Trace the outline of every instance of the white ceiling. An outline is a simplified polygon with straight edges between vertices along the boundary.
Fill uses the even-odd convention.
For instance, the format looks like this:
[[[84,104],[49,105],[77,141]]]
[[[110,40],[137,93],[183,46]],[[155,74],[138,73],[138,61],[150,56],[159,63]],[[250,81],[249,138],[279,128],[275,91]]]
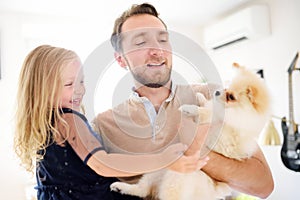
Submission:
[[[252,0],[147,0],[136,0],[134,1],[124,0],[50,0],[0,0],[0,13],[8,11],[19,12],[25,12],[37,14],[44,14],[61,16],[84,17],[93,17],[100,21],[101,20],[114,20],[121,12],[130,7],[130,4],[148,2],[154,5],[160,14],[161,18],[168,22],[174,22],[188,24],[196,24],[200,25],[217,16],[232,9],[234,9]]]

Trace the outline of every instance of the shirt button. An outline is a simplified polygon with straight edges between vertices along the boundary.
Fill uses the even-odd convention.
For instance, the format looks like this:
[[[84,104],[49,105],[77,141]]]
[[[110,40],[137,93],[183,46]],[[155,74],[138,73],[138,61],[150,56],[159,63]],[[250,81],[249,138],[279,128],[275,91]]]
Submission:
[[[72,193],[72,190],[69,190],[69,193]]]
[[[65,166],[68,166],[68,162],[65,162]]]

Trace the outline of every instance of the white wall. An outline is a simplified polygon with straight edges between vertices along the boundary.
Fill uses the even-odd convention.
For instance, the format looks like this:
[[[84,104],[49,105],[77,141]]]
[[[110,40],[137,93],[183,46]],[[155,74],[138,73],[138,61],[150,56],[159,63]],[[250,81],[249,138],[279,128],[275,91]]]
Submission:
[[[0,92],[1,96],[0,113],[0,158],[1,162],[0,169],[0,176],[3,181],[0,188],[1,199],[25,199],[24,186],[28,182],[29,178],[18,165],[12,150],[13,122],[13,116],[16,97],[17,82],[20,69],[25,56],[34,46],[43,43],[48,43],[61,46],[75,50],[83,59],[98,45],[106,39],[110,32],[112,22],[102,23],[101,26],[94,21],[87,21],[84,19],[59,18],[43,16],[26,15],[21,13],[0,13],[0,30],[1,52],[2,78],[0,81]],[[271,16],[272,33],[269,37],[250,43],[237,45],[209,53],[224,80],[233,61],[251,68],[263,68],[265,71],[265,79],[272,93],[273,99],[273,114],[279,117],[288,116],[287,70],[290,63],[296,52],[300,50],[300,27],[299,23],[300,15],[300,1],[296,0],[268,0],[259,2],[265,2],[270,6]],[[275,180],[275,190],[269,199],[275,200],[284,199],[295,199],[300,196],[297,190],[300,183],[300,175],[284,168],[280,160],[279,153],[280,147],[264,147],[264,151],[271,166]],[[184,25],[174,22],[168,25],[172,30],[181,32],[201,44],[201,27]],[[300,72],[295,72],[294,77],[295,95],[294,93],[295,116],[296,122],[300,123],[300,95],[299,91],[300,83]],[[280,127],[280,120],[274,119],[275,124],[279,133],[281,132]],[[60,27],[59,31],[56,27]]]
[[[12,151],[12,136],[13,124],[12,120],[13,116],[13,109],[15,100],[16,84],[18,77],[18,73],[20,64],[20,60],[22,60],[23,47],[23,43],[21,35],[21,28],[19,24],[21,20],[19,16],[13,16],[8,14],[4,15],[1,14],[0,18],[1,50],[1,69],[2,77],[0,81],[1,104],[0,105],[0,125],[1,129],[0,136],[1,137],[0,154],[1,165],[0,170],[0,175],[2,182],[2,186],[0,189],[0,193],[3,194],[5,199],[24,199],[24,187],[25,179],[14,159],[14,155]]]

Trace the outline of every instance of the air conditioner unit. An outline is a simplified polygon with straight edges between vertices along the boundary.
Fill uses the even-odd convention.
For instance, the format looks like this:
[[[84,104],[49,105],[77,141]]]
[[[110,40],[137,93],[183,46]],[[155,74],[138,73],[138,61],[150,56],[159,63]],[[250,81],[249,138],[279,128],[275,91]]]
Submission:
[[[271,33],[270,26],[269,10],[267,5],[252,5],[228,16],[204,28],[204,45],[209,49],[216,50],[233,44],[241,41],[248,40],[252,40],[260,38],[268,35]]]

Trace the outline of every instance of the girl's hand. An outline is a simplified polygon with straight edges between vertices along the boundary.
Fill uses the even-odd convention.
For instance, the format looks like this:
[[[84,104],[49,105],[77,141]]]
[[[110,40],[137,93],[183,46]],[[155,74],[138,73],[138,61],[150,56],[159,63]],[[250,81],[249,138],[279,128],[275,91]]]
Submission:
[[[209,160],[209,157],[207,156],[201,159],[200,158],[200,151],[198,151],[193,154],[193,155],[188,156],[184,155],[177,160],[173,163],[167,167],[170,171],[171,170],[181,173],[189,173],[200,170],[202,167],[206,165],[208,160]]]
[[[181,143],[175,143],[177,144],[172,144],[162,151],[161,156],[161,162],[167,164],[172,163],[176,160],[182,156],[187,149],[187,146]]]
[[[202,124],[198,124],[194,122],[191,118],[183,117],[179,127],[180,138],[180,142],[181,142],[187,145],[188,147],[187,151],[185,153],[186,156],[194,155],[196,151],[202,150],[205,145],[205,144],[209,130],[211,126],[211,124],[210,123]],[[201,152],[202,154],[203,156],[203,152]]]

